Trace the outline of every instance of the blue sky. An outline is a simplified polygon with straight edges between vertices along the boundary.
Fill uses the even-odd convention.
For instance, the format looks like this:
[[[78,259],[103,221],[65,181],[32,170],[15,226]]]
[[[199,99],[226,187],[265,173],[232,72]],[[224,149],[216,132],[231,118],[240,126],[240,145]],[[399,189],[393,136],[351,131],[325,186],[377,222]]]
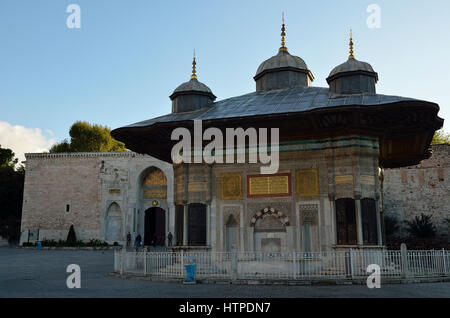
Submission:
[[[212,89],[218,100],[255,91],[253,77],[259,64],[276,53],[280,43],[281,11],[285,12],[287,33],[286,44],[290,52],[303,58],[315,76],[314,86],[327,86],[325,80],[332,68],[348,59],[348,29],[353,28],[356,58],[370,63],[379,75],[377,93],[424,99],[438,103],[441,108],[440,117],[450,118],[450,90],[448,86],[450,41],[449,1],[417,1],[407,0],[385,1],[331,1],[271,1],[229,0],[225,1],[85,0],[1,0],[0,6],[0,144],[11,147],[19,154],[48,148],[51,143],[67,138],[69,128],[74,121],[83,120],[115,128],[168,113],[172,110],[169,96],[178,85],[190,78],[192,53],[196,49],[198,78]],[[66,26],[67,6],[74,3],[81,7],[81,29],[70,29]],[[368,28],[366,22],[368,16],[367,7],[374,2],[381,8],[381,28]],[[445,122],[445,130],[450,131],[450,124]]]

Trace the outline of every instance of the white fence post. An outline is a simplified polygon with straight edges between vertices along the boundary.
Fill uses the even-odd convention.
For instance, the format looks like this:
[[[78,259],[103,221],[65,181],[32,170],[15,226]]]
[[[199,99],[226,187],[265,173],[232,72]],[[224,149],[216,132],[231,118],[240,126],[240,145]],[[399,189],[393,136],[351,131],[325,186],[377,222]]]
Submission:
[[[293,279],[296,280],[297,276],[297,275],[296,271],[297,273],[296,258],[296,253],[294,248],[293,253]]]
[[[184,250],[181,250],[181,275],[183,278],[184,274]]]
[[[408,267],[407,252],[407,248],[405,243],[402,243],[401,246],[401,254],[402,272],[402,278],[407,278],[408,274]]]
[[[237,251],[236,246],[237,245],[233,244],[232,249],[232,268],[231,273],[232,271],[232,280],[236,280],[238,276],[238,272],[237,255]]]
[[[350,247],[349,252],[349,264],[350,276],[353,281],[354,276],[353,267],[353,251]]]
[[[121,277],[123,275],[124,267],[124,259],[126,254],[125,252],[125,248],[122,248],[121,252],[120,261],[120,273]]]
[[[146,276],[147,272],[147,253],[145,250],[143,255],[144,259],[143,261],[144,269],[144,276]]]
[[[442,259],[443,271],[443,275],[446,276],[447,276],[447,270],[446,257],[446,253],[444,248],[442,248]]]

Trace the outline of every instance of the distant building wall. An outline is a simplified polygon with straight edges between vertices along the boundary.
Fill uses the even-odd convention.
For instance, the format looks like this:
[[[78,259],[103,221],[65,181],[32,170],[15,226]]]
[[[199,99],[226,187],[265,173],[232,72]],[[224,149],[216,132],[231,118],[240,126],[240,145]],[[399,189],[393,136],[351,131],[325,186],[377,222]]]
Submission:
[[[87,241],[91,239],[108,240],[107,232],[114,232],[110,237],[119,243],[124,243],[128,232],[134,237],[138,234],[142,234],[142,226],[145,210],[152,206],[152,202],[157,199],[157,205],[165,210],[169,220],[169,212],[174,214],[174,208],[171,200],[172,194],[173,171],[170,165],[152,157],[131,152],[118,152],[114,153],[72,153],[50,154],[26,154],[26,166],[20,243],[45,239],[66,240],[70,225],[74,225],[77,240]],[[142,179],[146,172],[151,166],[160,169],[165,175],[170,186],[167,195],[167,199],[143,197],[142,192]]]
[[[443,218],[450,218],[450,145],[444,144],[440,145],[432,146],[433,154],[429,159],[422,161],[419,165],[393,169],[384,169],[383,193],[384,199],[384,210],[386,215],[390,215],[397,216],[400,221],[411,220],[422,213],[432,215],[432,221],[436,226],[439,236],[448,236],[449,234],[447,225]]]

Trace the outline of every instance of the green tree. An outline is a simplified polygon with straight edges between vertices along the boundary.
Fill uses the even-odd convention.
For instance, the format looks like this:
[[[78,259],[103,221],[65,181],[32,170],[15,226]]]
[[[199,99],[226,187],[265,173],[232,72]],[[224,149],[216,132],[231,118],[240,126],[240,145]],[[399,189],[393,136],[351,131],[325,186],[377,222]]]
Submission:
[[[396,235],[400,229],[400,223],[398,219],[394,216],[389,215],[385,215],[384,218],[385,233],[387,238],[390,238]]]
[[[18,161],[18,159],[13,157],[16,155],[14,153],[11,149],[7,148],[1,148],[1,144],[0,147],[0,167],[9,167],[14,168]]]
[[[420,217],[416,215],[413,220],[409,221],[405,221],[407,226],[406,230],[408,231],[411,237],[416,238],[433,238],[436,233],[436,229],[434,225],[431,220],[432,215],[426,215],[422,213]]]
[[[125,144],[112,138],[110,134],[111,131],[108,127],[95,124],[90,124],[86,122],[78,121],[71,126],[69,133],[70,137],[71,137],[70,142],[66,139],[52,146],[49,153],[72,152],[117,152],[126,151]]]
[[[432,140],[431,145],[444,144],[450,144],[450,135],[449,133],[445,133],[443,129],[436,131],[434,135]]]
[[[16,168],[17,158],[14,158],[15,154],[11,149],[0,147],[0,236],[8,238],[10,242],[17,242],[19,238],[20,234],[21,217],[23,196],[24,174],[24,169],[22,165]]]
[[[73,245],[77,242],[76,235],[73,224],[71,225],[69,229],[69,230],[66,242],[67,242],[68,245]]]

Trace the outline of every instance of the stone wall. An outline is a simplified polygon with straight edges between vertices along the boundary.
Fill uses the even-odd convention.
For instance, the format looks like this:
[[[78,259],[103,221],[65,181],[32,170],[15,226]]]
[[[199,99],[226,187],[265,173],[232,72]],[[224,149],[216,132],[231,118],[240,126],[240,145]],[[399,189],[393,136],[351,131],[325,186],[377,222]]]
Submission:
[[[432,146],[433,154],[429,159],[422,161],[419,165],[393,169],[384,169],[383,192],[384,210],[386,215],[390,215],[397,216],[400,221],[411,220],[422,213],[432,215],[432,221],[436,225],[439,236],[449,237],[449,230],[444,218],[450,218],[450,145],[444,144],[440,145]],[[401,234],[406,234],[403,226]]]
[[[23,209],[22,214],[22,232],[26,229],[39,230],[39,239],[65,239],[67,235],[70,225],[74,225],[78,237],[98,237],[98,231],[100,227],[100,219],[101,181],[99,175],[101,157],[73,157],[69,156],[64,158],[47,156],[33,159],[27,157],[25,179]]]
[[[91,239],[105,240],[108,236],[121,243],[125,242],[127,233],[131,232],[133,239],[138,234],[143,235],[144,211],[155,204],[166,211],[166,219],[172,223],[174,210],[172,201],[173,177],[173,171],[171,165],[146,155],[141,155],[131,152],[119,152],[115,153],[73,153],[51,154],[26,154],[26,166],[20,243],[28,241],[30,231],[35,234],[30,241],[47,239],[66,240],[69,228],[73,224],[78,239],[86,242]],[[167,199],[144,197],[142,189],[142,181],[152,167],[157,168],[164,172],[168,183]],[[167,229],[173,231],[173,225],[166,221]],[[110,211],[115,212],[115,218],[111,219]],[[111,229],[117,233],[110,233]]]

